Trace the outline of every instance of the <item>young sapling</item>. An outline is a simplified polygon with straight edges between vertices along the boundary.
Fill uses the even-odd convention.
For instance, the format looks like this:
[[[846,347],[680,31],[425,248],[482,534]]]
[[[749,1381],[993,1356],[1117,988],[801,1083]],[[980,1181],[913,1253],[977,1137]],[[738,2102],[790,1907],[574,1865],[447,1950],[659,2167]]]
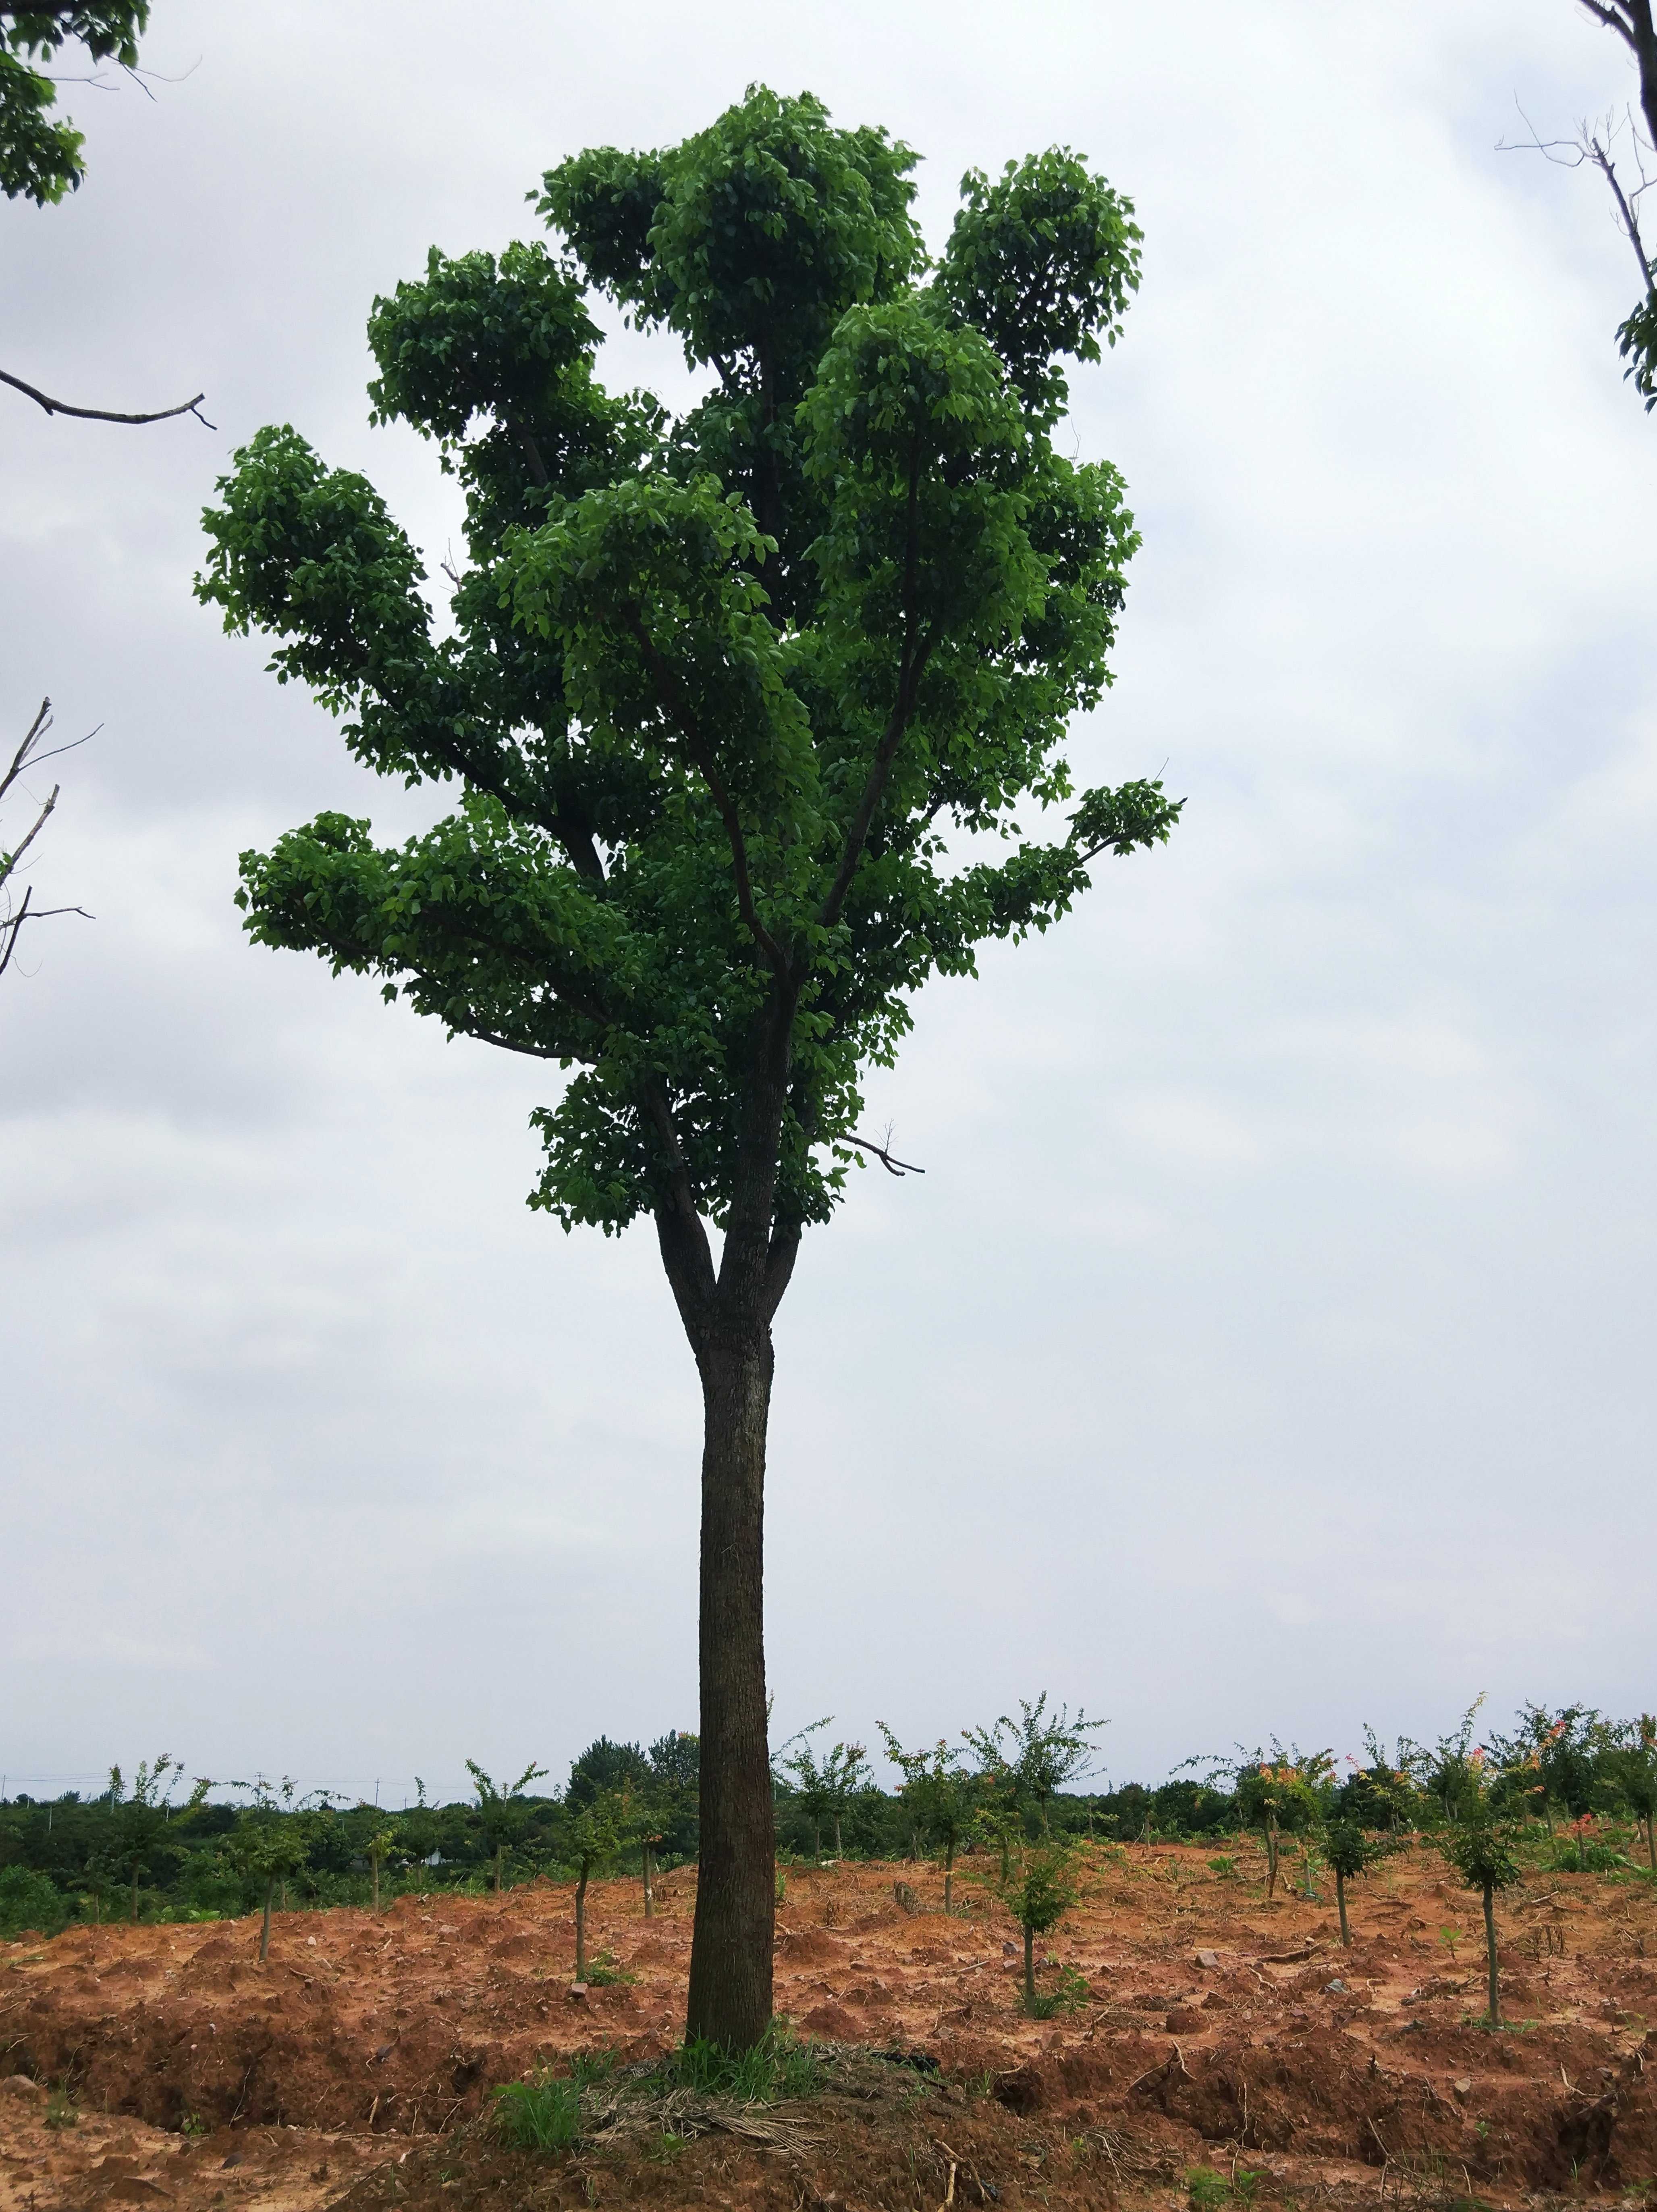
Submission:
[[[1035,1981],[1034,1943],[1036,1936],[1053,1930],[1078,1899],[1072,1850],[1067,1841],[1047,1838],[1037,1844],[1026,1844],[1011,1856],[1007,1869],[993,1884],[995,1892],[1019,1923],[1023,1938],[1023,1997],[1025,2011],[1031,2018],[1041,2016]]]
[[[575,1982],[584,1984],[587,1978],[586,1906],[589,1877],[613,1860],[622,1847],[625,1810],[617,1793],[604,1791],[571,1817],[565,1838],[565,1854],[577,1873],[575,1899]]]
[[[1323,1852],[1334,1875],[1341,1944],[1348,1948],[1350,1942],[1345,1887],[1347,1881],[1362,1876],[1397,1847],[1392,1843],[1367,1834],[1355,1820],[1337,1820],[1331,1822],[1323,1835]]]

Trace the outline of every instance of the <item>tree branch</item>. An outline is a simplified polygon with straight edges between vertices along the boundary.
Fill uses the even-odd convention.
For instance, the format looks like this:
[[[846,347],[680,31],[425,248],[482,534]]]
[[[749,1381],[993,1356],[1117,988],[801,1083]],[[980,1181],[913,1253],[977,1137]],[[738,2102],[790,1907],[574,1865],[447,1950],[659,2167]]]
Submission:
[[[1634,251],[1648,291],[1654,288],[1652,266],[1645,251],[1636,215],[1617,176],[1614,165],[1596,138],[1589,141],[1592,157],[1605,179],[1616,199],[1624,228]]]
[[[717,771],[694,712],[685,700],[674,672],[650,637],[636,608],[625,617],[654,679],[659,703],[677,724],[689,757],[703,778],[725,830],[731,853],[739,912],[754,940],[780,977],[787,975],[788,963],[784,951],[758,917],[754,899],[745,843],[737,811]]]
[[[55,807],[62,787],[55,786],[33,825],[18,847],[9,854],[0,854],[0,885],[7,881]]]
[[[45,734],[51,726],[51,701],[47,696],[43,701],[5,775],[0,779],[0,799],[4,797],[21,774],[38,738]]]
[[[932,649],[933,640],[917,644],[914,595],[918,574],[918,504],[920,467],[919,433],[912,441],[908,487],[905,574],[903,588],[904,638],[900,659],[898,695],[851,826],[841,863],[818,916],[819,926],[830,927],[837,921],[853,878],[895,754],[912,713],[920,680]]]
[[[659,1078],[651,1077],[645,1085],[643,1103],[668,1158],[669,1174],[668,1196],[653,1208],[665,1267],[693,1347],[699,1342],[699,1330],[718,1288],[706,1229],[695,1202],[688,1165]]]
[[[900,1178],[912,1173],[924,1174],[926,1170],[915,1165],[895,1159],[889,1151],[889,1132],[888,1144],[884,1145],[854,1135],[847,1136],[839,1140],[859,1147],[879,1158],[889,1173]]]
[[[130,413],[76,406],[52,398],[18,377],[0,369],[0,381],[34,400],[49,416],[58,415],[76,418],[105,421],[124,425],[142,425],[173,418],[186,413],[194,415],[207,428],[217,429],[199,410],[205,393],[199,393],[185,402],[166,410],[143,413]]]

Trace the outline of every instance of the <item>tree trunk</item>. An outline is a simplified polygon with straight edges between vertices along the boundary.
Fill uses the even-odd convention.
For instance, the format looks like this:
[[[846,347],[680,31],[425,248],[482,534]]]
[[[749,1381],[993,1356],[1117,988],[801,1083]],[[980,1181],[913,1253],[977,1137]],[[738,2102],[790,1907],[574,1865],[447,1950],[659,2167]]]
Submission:
[[[1657,1815],[1648,1810],[1645,1821],[1648,1854],[1653,1872],[1657,1875]]]
[[[1348,1948],[1350,1942],[1344,1887],[1344,1879],[1340,1869],[1337,1867],[1335,1875],[1338,1909],[1342,1945]]]
[[[835,1848],[836,1861],[843,1857],[843,1848],[841,1831],[841,1821],[840,1814],[836,1814],[834,1817]]]
[[[130,1905],[130,1921],[134,1925],[137,1923],[139,1915],[138,1905],[138,1895],[140,1875],[140,1869],[135,1864],[132,1875]]]
[[[641,1848],[643,1898],[643,1913],[646,1919],[652,1917],[653,1911],[653,1899],[652,1874],[652,1851],[649,1843],[643,1843]]]
[[[1278,1869],[1278,1853],[1277,1828],[1274,1822],[1268,1820],[1266,1830],[1266,1837],[1268,1867],[1268,1899],[1273,1897]]]
[[[956,1846],[952,1838],[946,1843],[944,1879],[944,1911],[947,1917],[952,1912],[952,1896],[953,1867]]]
[[[1483,1901],[1487,1946],[1489,2005],[1489,2021],[1493,2025],[1498,2024],[1500,2020],[1496,1935],[1493,1911],[1493,1885],[1487,1880],[1483,1886]]]
[[[495,1856],[494,1884],[495,1896],[498,1899],[502,1895],[502,1868],[504,1846],[497,1843]]]
[[[750,2049],[762,2037],[772,2018],[774,1911],[774,1826],[763,1649],[763,1481],[773,1358],[768,1328],[762,1324],[742,1342],[708,1332],[696,1348],[704,1398],[699,1638],[701,1755],[699,1866],[685,2033],[733,2051]]]
[[[377,1856],[371,1859],[373,1904],[373,1911],[377,1917],[380,1908],[379,1872],[380,1862]]]
[[[268,1879],[266,1896],[264,1901],[258,1957],[261,1963],[264,1962],[268,1956],[272,1905],[276,1887],[276,1879],[274,1875]]]
[[[588,1876],[588,1865],[584,1862],[580,1871],[575,1896],[576,1950],[575,1978],[578,1983],[585,1983],[586,1978],[585,1910]]]
[[[1034,1929],[1027,1923],[1023,1928],[1023,1961],[1025,2000],[1027,2014],[1034,2018],[1035,2011],[1035,1989],[1034,1977]]]

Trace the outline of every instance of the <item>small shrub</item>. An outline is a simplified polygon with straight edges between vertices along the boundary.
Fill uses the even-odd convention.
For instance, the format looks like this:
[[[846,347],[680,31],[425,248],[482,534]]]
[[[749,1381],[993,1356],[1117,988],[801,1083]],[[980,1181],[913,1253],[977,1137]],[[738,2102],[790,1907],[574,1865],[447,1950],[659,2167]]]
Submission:
[[[1188,2170],[1186,2179],[1188,2202],[1193,2212],[1218,2212],[1221,2206],[1237,2205],[1246,2208],[1252,2206],[1266,2169],[1235,2168],[1229,2177],[1205,2166]]]
[[[1073,1966],[1066,1966],[1062,1969],[1057,1988],[1050,1991],[1038,1991],[1030,2005],[1029,2016],[1040,2020],[1048,2020],[1078,2009],[1088,2002],[1091,1993],[1085,1978]]]
[[[618,1964],[612,1951],[605,1949],[594,1956],[587,1964],[585,1978],[588,1985],[599,1987],[631,1984],[636,1980],[635,1975]]]
[[[544,2153],[569,2149],[580,2135],[581,2085],[578,2080],[544,2078],[531,2082],[519,2081],[502,2085],[493,2091],[495,2124],[502,2141],[513,2148]]]
[[[61,2083],[50,2092],[43,2124],[56,2130],[78,2127],[80,2115],[67,2086]]]

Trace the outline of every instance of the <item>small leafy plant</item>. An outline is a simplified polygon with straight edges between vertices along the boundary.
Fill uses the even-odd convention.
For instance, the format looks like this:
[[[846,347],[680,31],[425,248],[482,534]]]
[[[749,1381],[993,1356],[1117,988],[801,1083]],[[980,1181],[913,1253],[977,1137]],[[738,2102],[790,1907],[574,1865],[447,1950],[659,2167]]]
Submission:
[[[542,2153],[568,2150],[579,2138],[581,2116],[580,2081],[572,2079],[544,2077],[532,2081],[516,2081],[498,2087],[493,2092],[493,2121],[502,2141],[513,2148]]]

